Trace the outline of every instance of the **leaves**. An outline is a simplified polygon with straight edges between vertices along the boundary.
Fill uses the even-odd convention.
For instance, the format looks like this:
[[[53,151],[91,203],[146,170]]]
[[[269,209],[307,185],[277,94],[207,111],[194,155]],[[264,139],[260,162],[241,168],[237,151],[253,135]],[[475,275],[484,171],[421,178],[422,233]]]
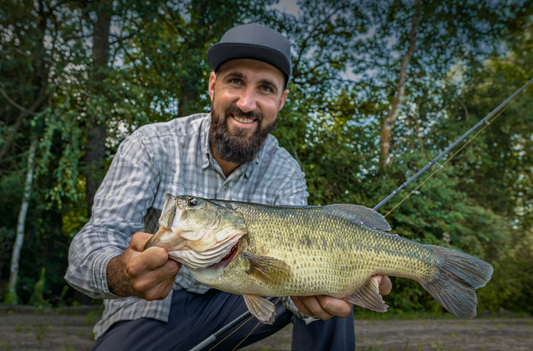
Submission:
[[[89,2],[48,0],[35,3],[0,0],[0,68],[3,92],[19,106],[34,112],[21,118],[21,110],[0,95],[0,149],[11,143],[0,163],[0,205],[7,209],[0,221],[0,242],[9,252],[21,201],[26,155],[32,136],[38,136],[37,173],[28,218],[19,289],[23,301],[28,301],[36,282],[40,280],[40,266],[47,269],[43,298],[56,304],[63,290],[68,245],[73,235],[87,222],[86,177],[102,178],[120,142],[140,126],[209,110],[207,49],[228,29],[240,23],[261,22],[281,32],[291,40],[294,75],[288,87],[290,93],[273,134],[299,163],[306,174],[310,204],[351,203],[373,207],[477,122],[533,75],[531,1],[490,2],[438,1],[421,3],[416,49],[406,70],[405,94],[390,136],[390,152],[386,168],[380,164],[380,130],[397,92],[401,60],[409,45],[414,1],[300,1],[298,14],[279,12],[274,1],[141,1]],[[533,145],[530,89],[448,164],[387,217],[395,233],[423,244],[446,245],[442,234],[448,233],[451,247],[488,259],[497,269],[490,289],[481,289],[480,300],[483,308],[524,309],[524,299],[531,299],[532,283],[516,274],[529,258],[524,233],[530,233],[533,225]],[[438,309],[431,298],[416,283],[397,279],[390,297],[392,307],[403,310]],[[111,14],[108,65],[94,65],[92,42],[94,27],[103,5]],[[86,161],[90,124],[105,126],[103,171],[91,172]],[[426,177],[424,176],[381,209],[385,214]],[[0,281],[7,281],[9,266],[0,266]],[[72,299],[72,289],[64,299]]]

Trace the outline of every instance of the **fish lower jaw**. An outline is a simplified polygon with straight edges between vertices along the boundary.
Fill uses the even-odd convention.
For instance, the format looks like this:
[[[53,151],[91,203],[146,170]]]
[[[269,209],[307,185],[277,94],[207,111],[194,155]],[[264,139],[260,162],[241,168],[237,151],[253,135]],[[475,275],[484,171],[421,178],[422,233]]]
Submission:
[[[188,245],[183,246],[181,250],[168,251],[169,257],[182,264],[189,269],[218,269],[219,266],[223,268],[229,264],[237,251],[239,246],[239,241],[241,236],[240,234],[234,236],[227,240],[222,245],[218,245],[211,249],[201,252],[197,252]]]

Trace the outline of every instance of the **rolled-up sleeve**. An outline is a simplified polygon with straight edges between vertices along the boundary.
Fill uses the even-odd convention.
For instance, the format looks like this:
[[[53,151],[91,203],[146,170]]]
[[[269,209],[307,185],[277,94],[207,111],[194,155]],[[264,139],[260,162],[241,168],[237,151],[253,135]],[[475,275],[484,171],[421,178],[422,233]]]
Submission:
[[[157,166],[151,155],[149,142],[142,139],[142,133],[138,131],[129,137],[121,144],[101,185],[95,196],[92,216],[90,220],[74,238],[71,244],[69,252],[69,265],[65,278],[68,283],[76,289],[94,298],[115,299],[119,297],[110,292],[107,282],[107,267],[110,260],[123,253],[128,246],[133,234],[139,231],[143,228],[144,217],[147,211],[153,204],[159,181]]]

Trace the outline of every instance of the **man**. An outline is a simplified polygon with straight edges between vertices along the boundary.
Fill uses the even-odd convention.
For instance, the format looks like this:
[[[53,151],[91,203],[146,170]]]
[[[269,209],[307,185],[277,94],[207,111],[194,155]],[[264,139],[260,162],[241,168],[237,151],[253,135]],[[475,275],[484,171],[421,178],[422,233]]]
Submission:
[[[186,268],[169,259],[166,251],[159,248],[143,249],[145,243],[157,229],[157,222],[166,194],[251,202],[273,205],[306,205],[308,196],[304,176],[296,162],[269,133],[273,130],[288,93],[286,87],[291,75],[290,48],[288,40],[276,31],[257,24],[231,28],[207,54],[213,70],[209,82],[211,114],[200,114],[142,127],[122,143],[96,196],[91,220],[73,240],[69,255],[69,268],[65,279],[75,288],[95,298],[104,298],[106,306],[102,320],[94,327],[97,350],[188,350],[246,310],[242,297],[211,289],[194,280]],[[246,346],[275,332],[293,321],[293,350],[355,350],[352,306],[345,301],[324,296],[291,297],[300,312],[323,319],[307,325],[280,303],[277,307],[277,319],[273,325],[259,325],[240,347]],[[233,349],[258,323],[247,324],[220,345],[217,350]],[[391,290],[388,278],[379,277],[384,294]]]

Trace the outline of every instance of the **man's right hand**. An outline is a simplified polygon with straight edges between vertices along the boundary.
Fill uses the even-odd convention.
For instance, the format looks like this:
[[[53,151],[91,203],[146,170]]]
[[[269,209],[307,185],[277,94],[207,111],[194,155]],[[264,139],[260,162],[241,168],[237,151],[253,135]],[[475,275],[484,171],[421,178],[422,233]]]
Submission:
[[[109,263],[107,269],[107,280],[110,291],[116,295],[121,297],[136,296],[150,301],[155,300],[161,300],[168,296],[173,287],[175,278],[182,265],[170,259],[169,260],[167,251],[163,248],[153,247],[143,251],[145,243],[153,236],[150,234],[140,232],[134,234],[126,251],[121,255],[113,258]]]

